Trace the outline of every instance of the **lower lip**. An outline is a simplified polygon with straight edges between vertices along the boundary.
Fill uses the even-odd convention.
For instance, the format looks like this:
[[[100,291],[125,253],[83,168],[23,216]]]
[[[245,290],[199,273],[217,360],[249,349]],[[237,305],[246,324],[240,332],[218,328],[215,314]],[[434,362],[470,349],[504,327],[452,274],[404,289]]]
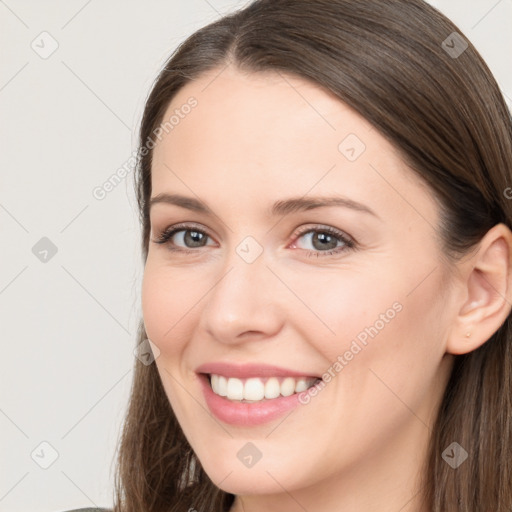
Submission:
[[[240,426],[253,426],[263,424],[278,418],[299,405],[299,394],[295,393],[286,397],[282,396],[277,398],[253,403],[247,403],[232,401],[218,395],[213,392],[210,385],[208,376],[204,374],[198,374],[203,390],[206,402],[211,412],[220,420],[228,424]]]

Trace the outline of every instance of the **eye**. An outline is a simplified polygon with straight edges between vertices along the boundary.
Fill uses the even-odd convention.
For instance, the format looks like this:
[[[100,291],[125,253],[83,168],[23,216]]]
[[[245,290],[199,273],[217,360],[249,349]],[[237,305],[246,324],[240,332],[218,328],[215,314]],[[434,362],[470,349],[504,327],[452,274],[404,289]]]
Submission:
[[[176,225],[169,228],[162,232],[153,242],[160,244],[167,244],[170,251],[180,251],[188,253],[195,252],[192,250],[187,252],[187,249],[196,249],[206,246],[206,241],[210,236],[204,231],[189,224],[185,225]],[[183,245],[176,244],[176,240],[182,243]]]
[[[298,239],[304,239],[313,246],[313,250],[308,249],[308,256],[322,256],[337,254],[349,250],[354,249],[356,245],[355,241],[342,232],[329,226],[322,227],[309,228],[303,228],[294,235]],[[296,247],[296,241],[291,245]]]
[[[350,237],[344,233],[336,229],[329,226],[302,228],[294,234],[294,241],[290,247],[297,248],[296,241],[302,238],[306,240],[313,246],[313,250],[300,247],[298,248],[306,250],[308,257],[315,256],[320,257],[336,254],[356,248],[356,242]],[[198,253],[197,249],[208,246],[207,241],[210,237],[204,230],[189,224],[180,224],[169,227],[165,230],[152,242],[167,245],[169,250],[186,254]]]

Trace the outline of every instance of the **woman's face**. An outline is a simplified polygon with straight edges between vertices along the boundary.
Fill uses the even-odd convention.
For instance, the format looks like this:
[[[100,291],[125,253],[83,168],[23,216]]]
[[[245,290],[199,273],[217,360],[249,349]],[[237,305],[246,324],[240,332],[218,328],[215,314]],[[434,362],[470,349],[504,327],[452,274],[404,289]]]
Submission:
[[[163,122],[175,115],[173,125],[155,145],[152,168],[152,198],[182,195],[181,205],[159,199],[151,207],[151,234],[142,290],[143,315],[147,336],[159,349],[156,365],[180,425],[208,475],[221,489],[238,494],[282,493],[331,484],[341,488],[358,478],[377,481],[389,493],[401,491],[393,487],[394,472],[412,480],[426,448],[433,415],[443,391],[453,356],[445,355],[445,338],[454,307],[437,237],[438,210],[428,188],[408,169],[390,144],[361,116],[318,86],[295,77],[272,74],[242,74],[230,67],[214,70],[182,88],[168,108]],[[214,394],[204,373],[213,373],[220,394],[229,393],[232,399]],[[313,382],[298,377],[324,377],[309,392],[292,392]],[[178,231],[163,244],[154,241],[178,224]],[[343,199],[346,203],[320,205],[329,198]],[[239,403],[242,396],[253,397],[253,403]]]

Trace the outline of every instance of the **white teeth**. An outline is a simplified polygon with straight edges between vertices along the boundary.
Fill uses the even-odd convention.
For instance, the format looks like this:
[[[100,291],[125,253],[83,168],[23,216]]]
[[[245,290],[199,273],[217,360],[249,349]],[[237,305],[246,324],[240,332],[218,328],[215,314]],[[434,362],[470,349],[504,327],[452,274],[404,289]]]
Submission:
[[[307,390],[309,386],[308,385],[307,380],[303,378],[299,379],[298,378],[295,388],[295,392],[301,392]]]
[[[306,390],[314,384],[318,379],[312,378],[300,378],[286,377],[280,381],[277,377],[273,377],[266,379],[256,378],[240,379],[231,377],[227,378],[220,375],[212,374],[210,380],[212,389],[215,394],[226,397],[231,400],[235,400],[239,401],[243,400],[253,402],[276,398],[280,396],[289,396],[295,393],[301,392]]]
[[[266,399],[270,399],[277,398],[280,394],[280,384],[277,378],[273,377],[269,378],[265,384],[265,391],[264,395]]]
[[[281,384],[281,394],[284,396],[289,396],[293,394],[295,390],[295,379],[290,377],[286,377]]]
[[[239,379],[235,378],[229,378],[227,382],[227,398],[234,400],[241,400],[245,397],[243,395],[244,393],[244,386],[243,382]]]
[[[223,376],[218,376],[218,394],[221,396],[227,396],[227,379]]]
[[[212,389],[213,389],[217,390],[218,395],[219,394],[218,391],[219,388],[218,383],[219,379],[219,375],[213,374],[210,377],[210,382]]]
[[[264,390],[265,386],[261,380],[257,378],[249,378],[243,386],[244,391],[243,392],[243,398],[247,400],[261,400],[264,395]]]

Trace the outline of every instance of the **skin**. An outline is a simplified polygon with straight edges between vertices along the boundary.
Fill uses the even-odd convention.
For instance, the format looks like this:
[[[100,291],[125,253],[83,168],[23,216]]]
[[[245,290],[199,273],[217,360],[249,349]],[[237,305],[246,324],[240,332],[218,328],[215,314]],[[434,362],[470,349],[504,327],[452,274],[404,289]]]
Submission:
[[[152,198],[166,191],[200,199],[215,212],[211,216],[160,202],[151,208],[151,241],[175,223],[192,222],[208,235],[199,246],[177,233],[169,244],[190,252],[172,252],[168,246],[150,241],[142,288],[143,317],[148,337],[161,351],[155,362],[171,404],[187,438],[213,483],[237,496],[231,512],[359,511],[396,512],[427,512],[417,495],[431,429],[455,356],[476,349],[496,331],[511,310],[510,253],[512,234],[502,223],[489,231],[472,253],[452,267],[445,261],[437,232],[439,209],[429,189],[407,168],[392,145],[351,108],[315,84],[298,78],[274,73],[245,74],[230,66],[213,70],[185,86],[170,103],[165,119],[194,95],[198,105],[156,144],[153,155]],[[321,376],[350,346],[359,333],[376,322],[396,302],[402,309],[336,374],[319,394],[287,416],[263,425],[243,428],[224,424],[210,414],[194,370],[198,365],[215,360],[275,364]],[[371,208],[377,216],[337,205],[272,217],[266,212],[275,201],[302,196],[344,196]],[[356,241],[355,247],[332,255],[313,236],[329,225]],[[252,236],[264,251],[253,263],[247,263],[235,250],[246,236]],[[355,134],[367,148],[352,162],[337,147],[350,134]],[[250,440],[263,455],[251,469],[242,464],[236,453]],[[329,248],[346,246],[335,237]]]

